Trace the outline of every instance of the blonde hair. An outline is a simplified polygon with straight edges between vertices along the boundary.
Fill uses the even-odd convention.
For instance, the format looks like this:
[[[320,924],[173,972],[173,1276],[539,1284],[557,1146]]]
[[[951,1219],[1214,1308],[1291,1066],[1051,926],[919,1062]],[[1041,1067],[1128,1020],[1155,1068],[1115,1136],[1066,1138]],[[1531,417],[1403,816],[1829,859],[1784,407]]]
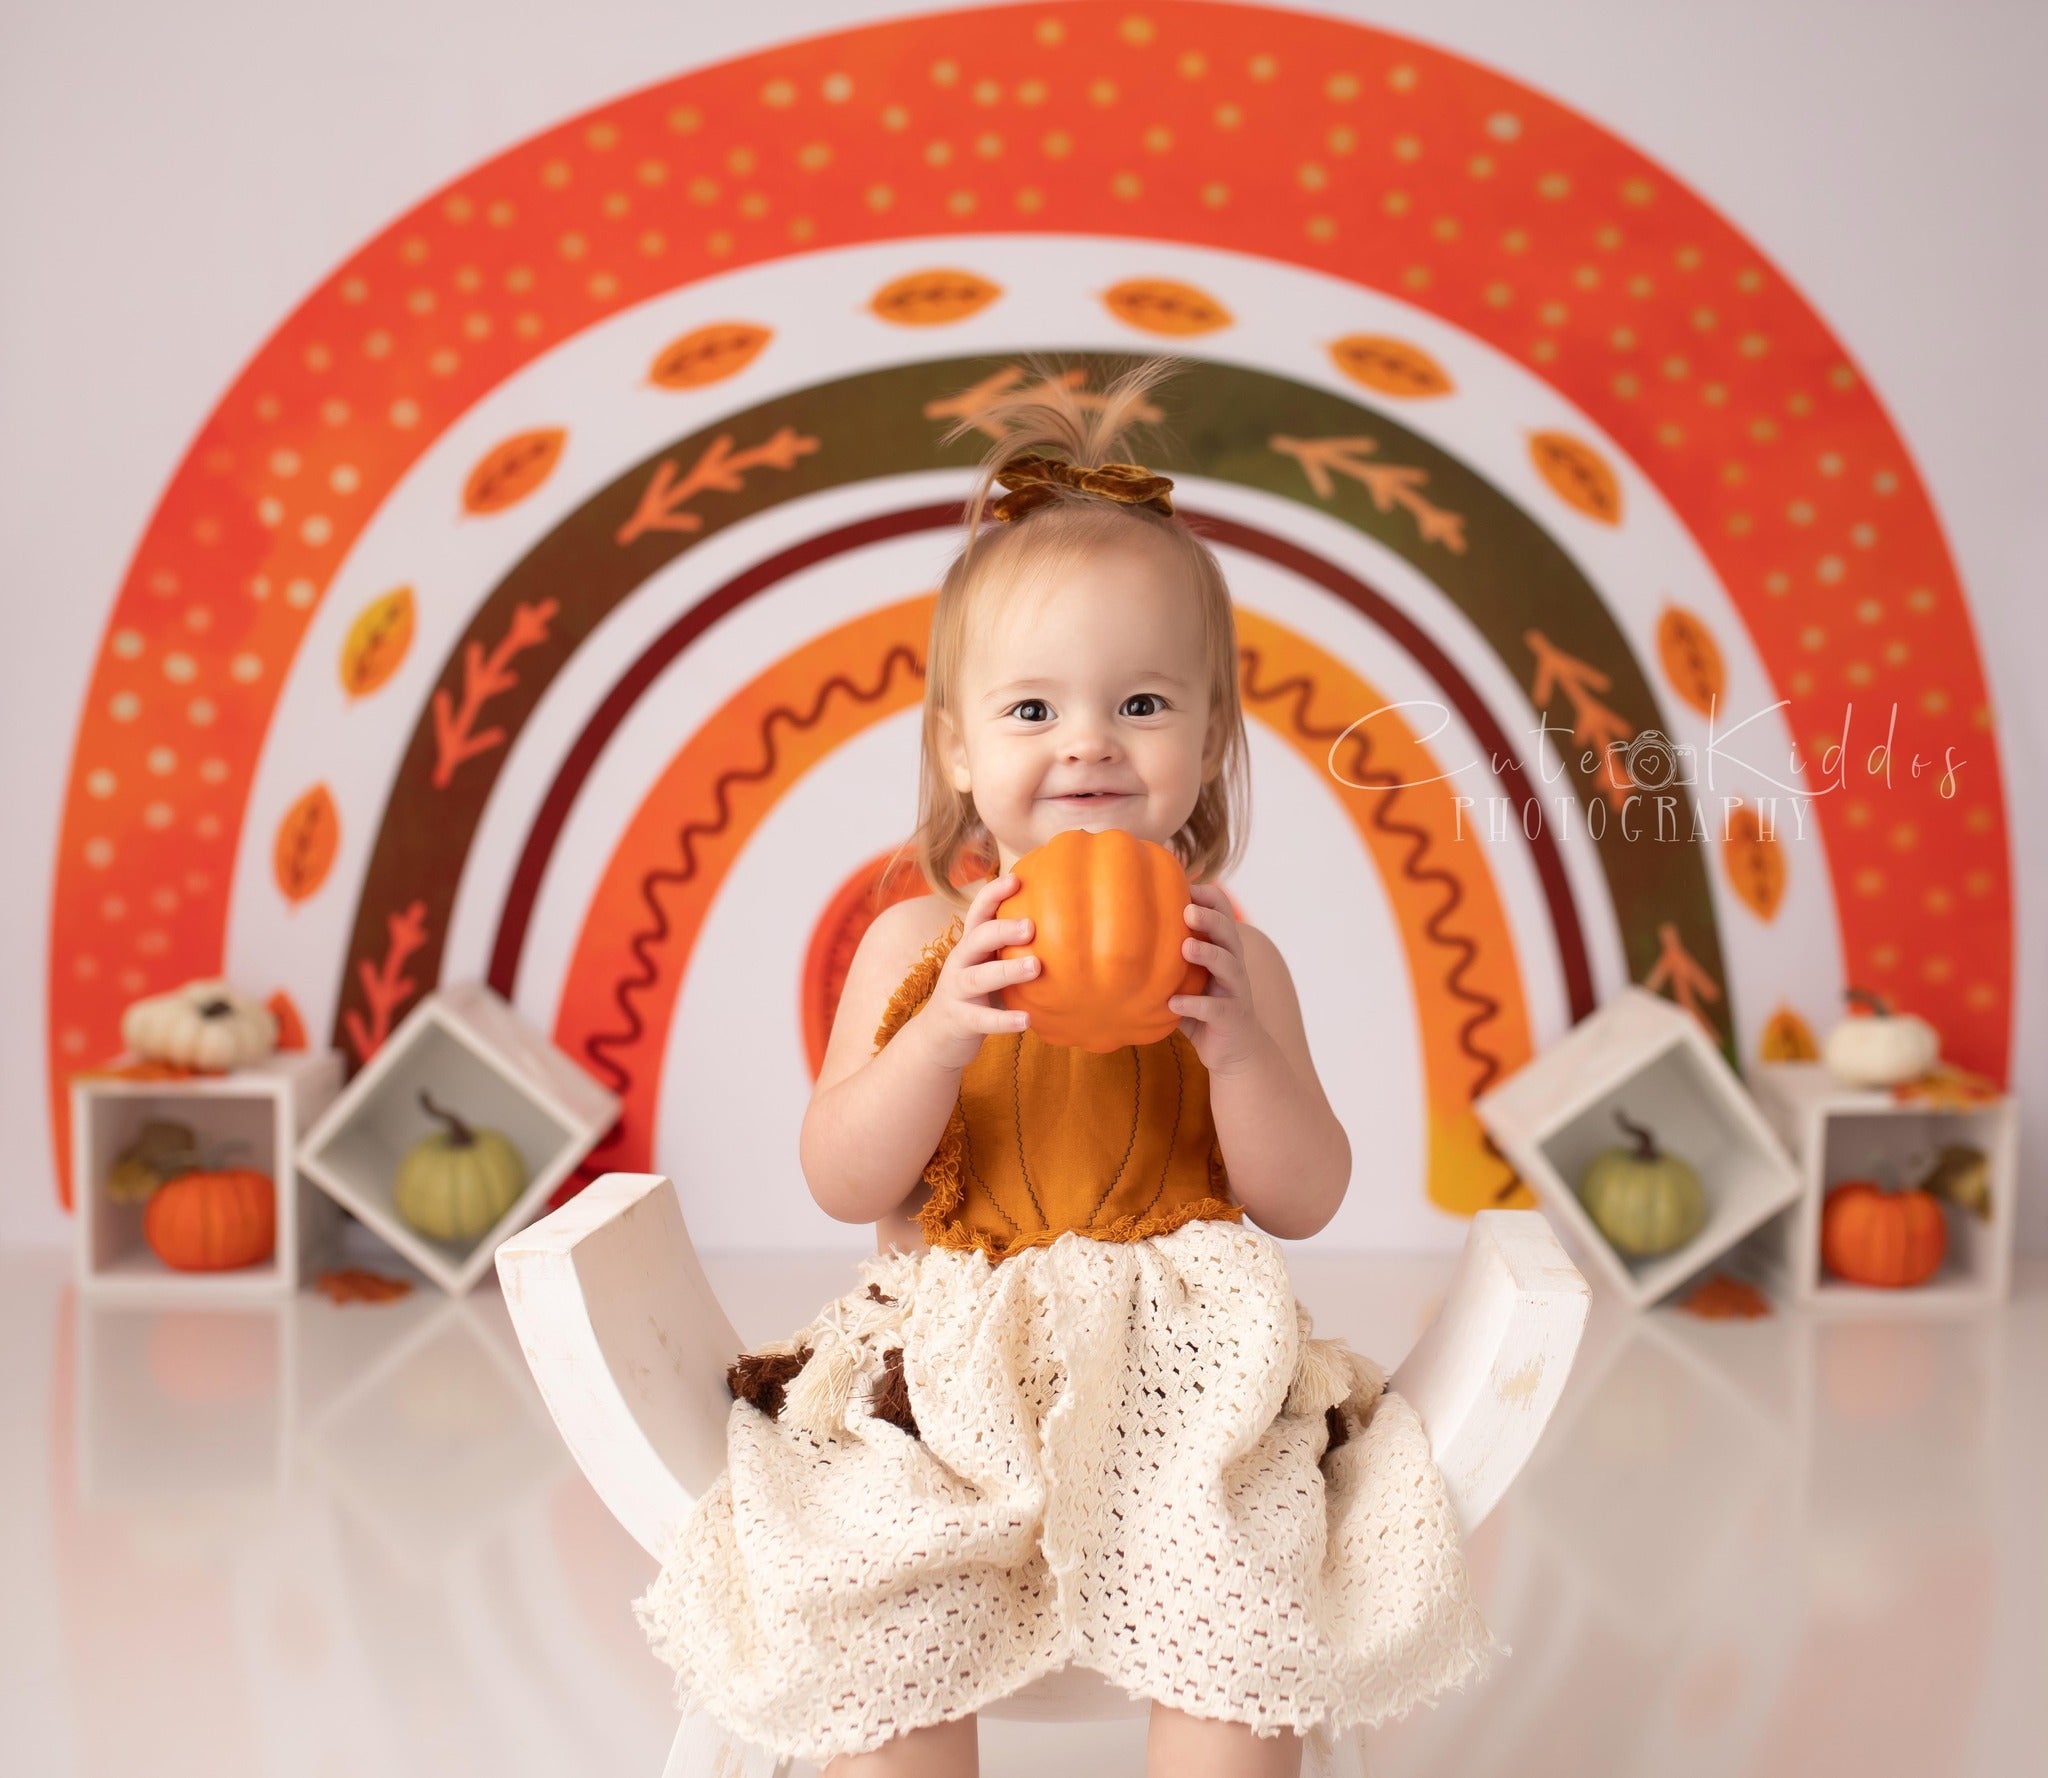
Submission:
[[[885,880],[907,849],[933,891],[957,908],[966,907],[975,880],[994,873],[996,844],[972,803],[941,768],[942,714],[957,714],[957,689],[966,643],[985,601],[1014,598],[1096,550],[1154,538],[1181,557],[1202,618],[1211,722],[1221,733],[1217,771],[1202,784],[1193,811],[1169,843],[1191,881],[1213,880],[1234,867],[1242,853],[1249,801],[1249,756],[1239,692],[1234,614],[1225,575],[1210,547],[1186,520],[1061,485],[1051,500],[1015,520],[981,524],[998,472],[1015,457],[1041,451],[1086,467],[1126,457],[1125,432],[1158,419],[1148,395],[1180,367],[1176,359],[1158,354],[1123,369],[1097,396],[1076,390],[1087,374],[1032,355],[1021,362],[1027,378],[1018,392],[963,416],[943,437],[946,444],[976,426],[995,432],[966,509],[966,539],[942,580],[933,617],[926,666],[917,827],[882,875]],[[965,889],[955,878],[964,863],[972,873]]]

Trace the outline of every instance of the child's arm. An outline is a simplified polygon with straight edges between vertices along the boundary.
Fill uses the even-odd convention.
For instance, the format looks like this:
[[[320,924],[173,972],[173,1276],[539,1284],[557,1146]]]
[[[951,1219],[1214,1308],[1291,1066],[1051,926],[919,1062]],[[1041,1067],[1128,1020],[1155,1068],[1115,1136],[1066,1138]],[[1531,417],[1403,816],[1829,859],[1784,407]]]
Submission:
[[[961,915],[963,934],[952,946],[926,1003],[875,1054],[873,1037],[895,989],[923,949],[929,916],[915,903],[892,904],[870,923],[849,965],[827,1050],[800,1132],[800,1162],[815,1200],[835,1220],[874,1223],[897,1209],[918,1190],[925,1165],[937,1146],[958,1096],[960,1077],[987,1033],[1023,1028],[1027,1015],[988,1004],[991,991],[1036,971],[1035,957],[995,958],[999,945],[1028,943],[1030,922],[991,918],[1000,900],[1018,886],[1009,874],[982,885]]]
[[[800,1131],[800,1162],[812,1196],[829,1215],[846,1222],[874,1222],[893,1210],[916,1190],[925,1163],[938,1144],[957,1096],[961,1070],[941,1067],[912,1036],[913,1016],[877,1054],[873,1050],[874,1035],[892,994],[922,950],[926,935],[914,904],[899,903],[883,910],[868,926],[848,967],[826,1052]]]
[[[1187,946],[1189,956],[1211,970],[1206,1017],[1195,1011],[1197,1053],[1209,1042],[1209,1102],[1232,1194],[1259,1226],[1282,1238],[1306,1238],[1326,1225],[1341,1203],[1348,1185],[1352,1155],[1347,1135],[1329,1105],[1313,1066],[1292,979],[1276,946],[1261,930],[1235,921],[1220,890],[1198,884],[1195,903],[1211,912],[1197,917],[1202,938]],[[1248,1000],[1252,1018],[1238,1019],[1225,1004]]]

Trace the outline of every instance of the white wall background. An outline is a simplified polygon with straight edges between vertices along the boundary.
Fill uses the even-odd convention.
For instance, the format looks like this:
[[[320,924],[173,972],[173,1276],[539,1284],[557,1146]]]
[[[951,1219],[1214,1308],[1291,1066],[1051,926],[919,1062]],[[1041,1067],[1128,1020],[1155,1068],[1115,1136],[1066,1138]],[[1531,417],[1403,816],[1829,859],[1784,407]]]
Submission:
[[[41,1048],[49,878],[74,720],[111,597],[167,480],[220,393],[266,335],[344,255],[435,186],[561,118],[685,68],[871,18],[953,9],[873,0],[789,0],[748,8],[647,0],[353,0],[346,7],[271,0],[0,0],[0,768],[0,1004],[17,1009],[0,1033],[0,1245],[59,1243],[70,1236],[53,1191]],[[1750,236],[1832,324],[1905,435],[1956,552],[1990,672],[2014,818],[2021,982],[2015,1082],[2024,1094],[2023,1169],[2048,1155],[2048,617],[2048,348],[2043,342],[2047,151],[2037,72],[2048,65],[2048,5],[2028,0],[1721,0],[1714,6],[1645,5],[1642,0],[1307,0],[1299,7],[1368,22],[1488,63],[1595,118],[1685,180]],[[2022,1244],[2048,1251],[2048,1190],[2036,1184],[2023,1207]]]

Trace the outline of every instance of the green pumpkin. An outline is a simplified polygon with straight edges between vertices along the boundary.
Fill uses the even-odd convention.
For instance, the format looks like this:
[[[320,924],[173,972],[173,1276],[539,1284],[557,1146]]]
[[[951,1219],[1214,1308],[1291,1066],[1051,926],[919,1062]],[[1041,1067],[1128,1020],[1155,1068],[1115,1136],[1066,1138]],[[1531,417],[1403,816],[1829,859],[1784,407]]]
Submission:
[[[498,1131],[471,1127],[455,1114],[439,1108],[423,1089],[419,1096],[424,1109],[447,1126],[415,1143],[401,1162],[394,1185],[394,1205],[401,1219],[418,1233],[442,1241],[469,1242],[486,1233],[513,1207],[529,1180],[525,1163],[514,1145]]]
[[[1633,1123],[1618,1109],[1615,1117],[1636,1141],[1636,1148],[1605,1150],[1588,1163],[1577,1192],[1595,1226],[1619,1252],[1636,1259],[1654,1258],[1671,1252],[1693,1239],[1708,1221],[1706,1198],[1697,1173],[1684,1159],[1660,1152],[1651,1131]]]

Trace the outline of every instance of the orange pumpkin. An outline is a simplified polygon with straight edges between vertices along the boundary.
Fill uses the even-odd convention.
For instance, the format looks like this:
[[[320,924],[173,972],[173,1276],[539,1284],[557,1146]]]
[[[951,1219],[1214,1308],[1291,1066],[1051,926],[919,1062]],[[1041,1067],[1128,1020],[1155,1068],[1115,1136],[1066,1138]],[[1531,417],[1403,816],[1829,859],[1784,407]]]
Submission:
[[[143,1233],[149,1247],[165,1265],[180,1271],[223,1271],[267,1261],[274,1253],[276,1232],[276,1188],[270,1176],[252,1169],[191,1170],[164,1183],[150,1198],[144,1211]]]
[[[1164,1038],[1179,1027],[1181,1016],[1166,1005],[1170,996],[1204,992],[1209,972],[1183,955],[1182,946],[1193,933],[1183,911],[1191,899],[1182,865],[1166,847],[1116,828],[1095,832],[1077,828],[1064,831],[1014,862],[1020,888],[997,908],[998,918],[1030,917],[1035,923],[1029,944],[1002,947],[999,956],[1036,955],[1042,964],[1037,977],[999,990],[1005,1006],[1031,1014],[1030,1028],[1044,1042],[1103,1053]]]
[[[1939,1269],[1947,1247],[1947,1229],[1940,1201],[1920,1189],[1888,1192],[1866,1179],[1836,1185],[1824,1195],[1820,1250],[1826,1270],[1850,1282],[1879,1287],[1907,1287],[1923,1283]]]

